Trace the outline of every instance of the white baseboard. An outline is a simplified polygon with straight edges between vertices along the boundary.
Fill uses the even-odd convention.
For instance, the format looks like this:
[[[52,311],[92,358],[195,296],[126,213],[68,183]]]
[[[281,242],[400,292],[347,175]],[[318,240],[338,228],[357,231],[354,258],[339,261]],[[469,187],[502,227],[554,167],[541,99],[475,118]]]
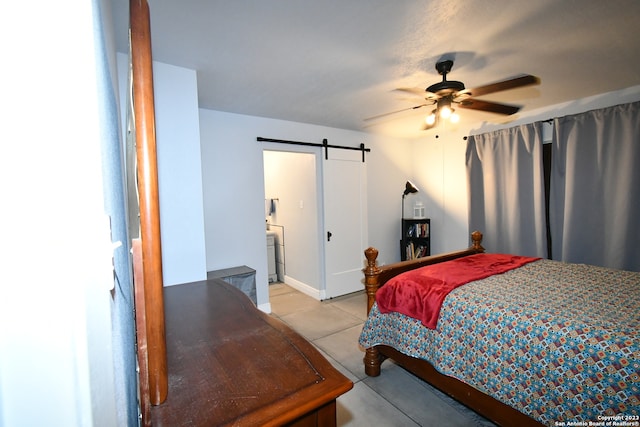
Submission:
[[[321,291],[304,283],[285,275],[285,279],[284,282],[288,285],[297,290],[317,300],[322,300],[324,296],[324,291]]]

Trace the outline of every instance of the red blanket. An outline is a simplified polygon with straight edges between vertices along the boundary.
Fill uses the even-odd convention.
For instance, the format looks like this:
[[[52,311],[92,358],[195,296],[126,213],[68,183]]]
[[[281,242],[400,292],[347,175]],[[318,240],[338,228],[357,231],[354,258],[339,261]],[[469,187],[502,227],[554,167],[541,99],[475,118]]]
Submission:
[[[380,312],[385,313],[395,311],[420,320],[428,328],[435,329],[442,304],[446,296],[454,289],[467,283],[511,270],[538,259],[536,258],[513,255],[495,254],[477,254],[445,262],[423,267],[403,273],[393,278],[377,291],[376,299]]]

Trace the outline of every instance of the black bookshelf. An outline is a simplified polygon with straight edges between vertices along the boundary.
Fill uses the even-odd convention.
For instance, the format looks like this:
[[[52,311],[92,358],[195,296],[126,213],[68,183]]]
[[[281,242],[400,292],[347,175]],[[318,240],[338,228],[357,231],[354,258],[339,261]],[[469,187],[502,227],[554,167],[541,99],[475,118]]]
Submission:
[[[430,219],[426,218],[424,219],[402,219],[402,237],[400,242],[401,256],[401,261],[419,258],[430,255]]]

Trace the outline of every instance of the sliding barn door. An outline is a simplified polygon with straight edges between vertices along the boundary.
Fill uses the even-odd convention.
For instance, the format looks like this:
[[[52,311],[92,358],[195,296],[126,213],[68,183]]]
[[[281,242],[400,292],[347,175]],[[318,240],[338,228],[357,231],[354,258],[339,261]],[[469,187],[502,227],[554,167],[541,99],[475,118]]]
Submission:
[[[329,158],[323,161],[324,215],[325,280],[325,298],[332,298],[364,289],[362,268],[364,264],[363,252],[367,241],[366,188],[366,163],[362,161],[362,153],[358,151],[329,149]]]

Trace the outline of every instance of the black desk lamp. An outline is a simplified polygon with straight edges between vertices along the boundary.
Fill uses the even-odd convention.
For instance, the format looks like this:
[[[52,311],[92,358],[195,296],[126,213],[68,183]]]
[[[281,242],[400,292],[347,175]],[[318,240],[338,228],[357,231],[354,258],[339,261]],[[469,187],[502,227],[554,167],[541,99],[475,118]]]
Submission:
[[[405,189],[402,196],[402,214],[401,219],[404,219],[404,199],[406,195],[411,193],[415,193],[419,191],[417,187],[410,181],[407,181],[405,185]]]

